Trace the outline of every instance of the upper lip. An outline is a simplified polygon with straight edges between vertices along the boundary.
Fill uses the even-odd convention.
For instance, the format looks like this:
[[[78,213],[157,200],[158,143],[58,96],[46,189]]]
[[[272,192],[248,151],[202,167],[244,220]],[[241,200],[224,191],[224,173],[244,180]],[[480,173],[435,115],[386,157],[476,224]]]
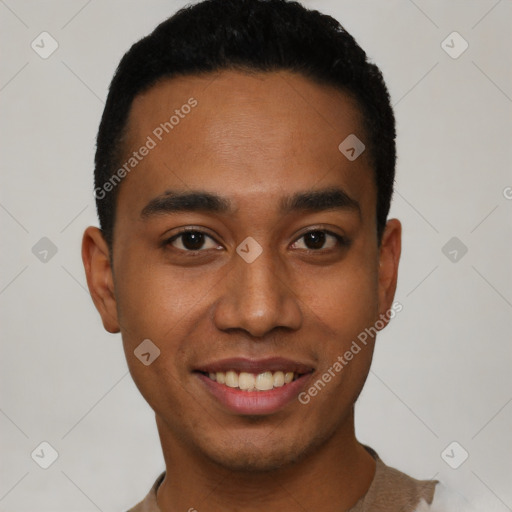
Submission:
[[[195,368],[195,371],[207,373],[226,372],[232,370],[238,372],[244,372],[258,374],[267,371],[276,372],[274,371],[293,372],[299,374],[303,374],[311,372],[315,369],[310,365],[279,357],[274,357],[262,359],[251,359],[240,357],[234,357],[203,364]]]

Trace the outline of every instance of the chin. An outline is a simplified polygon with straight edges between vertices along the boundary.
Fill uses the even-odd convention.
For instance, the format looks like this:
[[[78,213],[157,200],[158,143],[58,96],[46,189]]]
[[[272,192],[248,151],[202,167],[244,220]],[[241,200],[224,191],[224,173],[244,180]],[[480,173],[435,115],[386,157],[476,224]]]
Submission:
[[[204,449],[203,453],[215,464],[227,470],[240,473],[242,472],[263,473],[276,471],[292,466],[316,451],[327,439],[313,438],[309,440],[301,438],[294,441],[288,437],[270,440],[271,434],[257,441],[256,438],[253,442],[247,437],[236,440],[232,438],[215,449],[213,443]]]
[[[207,454],[212,462],[225,469],[234,472],[240,473],[244,472],[255,473],[261,473],[272,472],[286,467],[296,462],[300,459],[300,455],[293,450],[282,447],[278,450],[271,450],[261,451],[253,446],[245,446],[238,449],[231,447],[229,453],[224,452]]]

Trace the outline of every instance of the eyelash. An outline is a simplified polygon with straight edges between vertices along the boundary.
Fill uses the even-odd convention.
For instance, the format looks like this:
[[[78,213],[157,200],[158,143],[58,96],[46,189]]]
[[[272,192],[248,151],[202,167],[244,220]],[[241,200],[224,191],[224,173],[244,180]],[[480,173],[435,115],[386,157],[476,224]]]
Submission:
[[[338,243],[340,247],[347,247],[350,245],[350,241],[345,237],[326,229],[321,229],[319,228],[310,230],[304,233],[293,242],[294,245],[299,240],[311,233],[322,233],[326,235],[334,237]],[[165,248],[172,245],[173,242],[184,235],[190,233],[198,233],[204,235],[217,243],[213,237],[206,232],[195,228],[187,228],[167,239],[162,242],[162,246]],[[193,256],[206,251],[203,249],[193,250],[173,248],[179,251],[186,253],[189,255]],[[308,249],[306,251],[319,253],[324,252],[331,251],[334,249]]]

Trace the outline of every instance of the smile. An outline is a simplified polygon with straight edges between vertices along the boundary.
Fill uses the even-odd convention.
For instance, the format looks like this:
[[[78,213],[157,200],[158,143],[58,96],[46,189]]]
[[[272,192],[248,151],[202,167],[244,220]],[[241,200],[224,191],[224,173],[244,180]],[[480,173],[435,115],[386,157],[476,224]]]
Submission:
[[[228,411],[241,415],[262,415],[275,413],[282,409],[295,400],[299,394],[304,388],[314,371],[312,366],[281,358],[271,358],[259,360],[253,360],[242,358],[232,358],[205,365],[195,369],[195,373],[199,378],[208,394],[219,404]]]
[[[275,371],[265,371],[257,374],[245,372],[236,372],[234,369],[226,372],[209,372],[208,377],[212,380],[229,387],[249,392],[256,391],[267,391],[287,385],[299,377],[298,373],[293,372]]]

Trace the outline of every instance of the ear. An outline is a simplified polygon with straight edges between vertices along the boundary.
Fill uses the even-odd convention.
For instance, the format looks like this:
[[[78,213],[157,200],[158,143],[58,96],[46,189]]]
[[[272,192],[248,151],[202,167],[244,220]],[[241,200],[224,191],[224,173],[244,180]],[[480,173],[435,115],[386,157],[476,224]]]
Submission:
[[[399,219],[390,219],[387,223],[383,234],[379,254],[378,289],[380,318],[387,324],[390,316],[386,314],[391,308],[395,294],[397,283],[399,261],[401,252],[401,239],[402,227]]]
[[[117,311],[112,270],[110,263],[110,251],[100,229],[90,226],[84,232],[82,243],[82,258],[86,275],[88,287],[93,301],[97,309],[101,316],[104,327],[109,333],[116,333],[120,331],[117,315]]]

